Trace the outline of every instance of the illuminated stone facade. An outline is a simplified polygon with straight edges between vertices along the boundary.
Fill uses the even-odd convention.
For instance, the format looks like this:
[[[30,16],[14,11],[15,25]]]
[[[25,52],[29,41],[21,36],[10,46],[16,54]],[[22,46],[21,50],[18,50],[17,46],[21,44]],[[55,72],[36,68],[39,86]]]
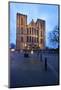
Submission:
[[[22,15],[24,14],[17,13],[16,18],[16,48],[17,50],[21,50],[28,49],[28,50],[33,49],[38,49],[36,48],[44,49],[45,47],[45,21],[40,19],[37,19],[37,21],[35,23],[33,19],[32,20],[28,25],[27,22],[27,15]]]

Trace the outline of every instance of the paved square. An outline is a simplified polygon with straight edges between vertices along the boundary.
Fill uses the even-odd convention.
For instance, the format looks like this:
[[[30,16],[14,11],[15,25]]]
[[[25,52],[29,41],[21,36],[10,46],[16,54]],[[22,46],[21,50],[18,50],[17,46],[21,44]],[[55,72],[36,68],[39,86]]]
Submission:
[[[43,54],[42,55],[42,61],[39,54],[38,56],[37,53],[32,54],[34,55],[29,54],[29,57],[27,58],[24,57],[24,53],[16,52],[10,52],[10,87],[19,87],[28,86],[32,86],[41,85],[39,86],[44,85],[55,85],[59,84],[59,80],[58,65],[58,55],[56,54],[45,54],[47,55]],[[45,57],[47,57],[47,71],[45,71]]]

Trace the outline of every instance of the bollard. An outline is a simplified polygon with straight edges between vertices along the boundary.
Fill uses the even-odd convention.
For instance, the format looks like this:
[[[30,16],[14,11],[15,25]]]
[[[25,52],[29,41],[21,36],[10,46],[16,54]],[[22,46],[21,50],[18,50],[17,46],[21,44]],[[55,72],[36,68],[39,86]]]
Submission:
[[[45,56],[45,71],[47,71],[47,58]]]

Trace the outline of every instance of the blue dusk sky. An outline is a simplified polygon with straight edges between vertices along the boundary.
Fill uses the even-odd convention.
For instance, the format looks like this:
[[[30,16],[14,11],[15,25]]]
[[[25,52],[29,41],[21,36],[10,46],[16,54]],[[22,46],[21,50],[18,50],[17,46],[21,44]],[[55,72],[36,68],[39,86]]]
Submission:
[[[23,3],[16,3],[10,2],[10,43],[15,43],[16,45],[16,13],[19,13],[27,15],[27,23],[30,23],[33,18],[35,22],[37,19],[37,18],[45,20],[46,22],[45,32],[47,33],[45,33],[46,39],[45,37],[46,41],[46,45],[49,46],[50,45],[48,39],[48,33],[53,30],[56,25],[58,25],[58,5],[53,5],[41,4],[37,4]]]

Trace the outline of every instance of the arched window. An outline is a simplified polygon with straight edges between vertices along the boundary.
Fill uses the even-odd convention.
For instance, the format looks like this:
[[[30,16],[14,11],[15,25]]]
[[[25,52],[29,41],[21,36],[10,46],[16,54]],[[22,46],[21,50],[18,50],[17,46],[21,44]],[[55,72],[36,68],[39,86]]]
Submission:
[[[42,44],[43,43],[43,39],[40,39],[40,43]]]
[[[23,25],[23,17],[21,17],[21,25]]]
[[[21,27],[21,34],[23,34],[23,27]]]
[[[41,31],[41,38],[43,35],[43,31]]]
[[[28,33],[28,27],[27,29],[27,35]]]
[[[41,23],[41,28],[42,30],[43,26]]]
[[[21,42],[23,42],[23,37],[21,37]]]

